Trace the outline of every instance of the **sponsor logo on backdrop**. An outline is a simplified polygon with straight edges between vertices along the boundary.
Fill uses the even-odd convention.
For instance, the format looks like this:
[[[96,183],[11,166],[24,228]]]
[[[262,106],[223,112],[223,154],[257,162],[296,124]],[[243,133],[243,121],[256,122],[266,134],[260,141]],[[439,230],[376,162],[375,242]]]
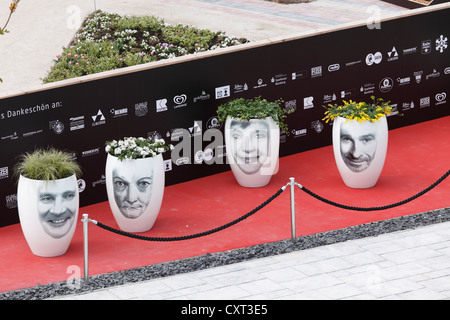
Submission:
[[[287,74],[277,74],[271,78],[271,83],[275,85],[276,86],[281,85],[285,85],[287,82]]]
[[[351,61],[346,63],[346,67],[349,67],[354,66],[362,62],[362,60],[354,60],[356,61]]]
[[[317,121],[312,121],[311,124],[312,129],[314,129],[316,133],[321,133],[323,131],[324,125],[320,120],[315,120]]]
[[[256,85],[252,87],[254,88],[252,89],[257,89],[266,87],[267,85],[268,84],[264,83],[263,79],[259,78],[261,79],[258,79]]]
[[[431,40],[424,40],[423,42],[422,40],[421,47],[421,53],[424,54],[429,54],[431,51]]]
[[[414,108],[415,106],[414,102],[412,101],[410,102],[404,102],[402,105],[402,111],[406,111]]]
[[[323,103],[325,104],[330,103],[337,100],[337,97],[335,93],[331,93],[333,94],[324,94],[323,99]]]
[[[202,122],[200,121],[194,121],[194,123],[192,127],[189,127],[189,131],[192,137],[194,137],[202,134]]]
[[[111,109],[110,112],[114,118],[125,116],[128,114],[128,108],[121,108],[119,109]]]
[[[55,134],[61,134],[64,130],[65,127],[63,123],[59,120],[49,121],[49,129],[53,130]]]
[[[148,112],[148,105],[147,101],[143,102],[137,103],[135,105],[135,114],[137,117],[141,117],[146,115]]]
[[[415,73],[414,71],[414,76],[416,83],[420,83],[422,79],[423,71],[416,71]]]
[[[294,80],[305,78],[307,77],[307,71],[305,70],[301,70],[303,71],[293,72],[291,74],[291,79]]]
[[[450,75],[450,67],[446,67],[444,70],[444,74],[448,75],[449,73]]]
[[[106,179],[104,174],[102,174],[100,179],[97,180],[92,182],[92,187],[94,188],[98,185],[105,185],[106,183]]]
[[[395,47],[395,45],[390,52],[389,50],[388,52],[388,56],[387,61],[393,61],[398,60],[398,53]]]
[[[203,91],[200,93],[202,94],[193,98],[193,102],[195,103],[199,101],[202,101],[209,100],[211,96],[209,95],[211,94],[209,94],[204,91]]]
[[[37,129],[39,130],[35,130],[23,133],[22,136],[24,137],[28,137],[33,136],[37,134],[43,133],[43,130],[41,129]]]
[[[434,78],[438,78],[440,75],[440,71],[439,73],[436,69],[432,69],[434,70],[429,74],[426,75],[426,80],[432,79]]]
[[[375,91],[375,84],[371,83],[366,83],[360,87],[360,92],[364,94],[365,95],[369,94],[373,94]]]
[[[436,94],[435,97],[436,102],[435,105],[445,104],[446,102],[446,92],[443,92]]]
[[[294,138],[297,138],[305,136],[307,133],[307,129],[305,128],[303,129],[292,129],[291,132],[293,134]]]
[[[205,161],[206,162],[208,162],[212,160],[214,156],[213,151],[211,148],[207,148],[203,151],[204,150],[199,150],[195,153],[194,158],[195,163],[199,164]]]
[[[14,133],[4,136],[1,137],[1,140],[14,140],[18,138],[18,136],[17,132],[12,132]]]
[[[228,97],[230,97],[230,85],[225,85],[227,86],[223,86],[215,88],[215,99],[220,99]]]
[[[380,91],[385,93],[390,91],[393,87],[393,83],[394,84],[392,79],[388,77],[386,77],[380,81],[379,87]]]
[[[217,159],[226,157],[226,149],[225,145],[218,145],[216,149],[216,157]]]
[[[153,139],[153,140],[157,139],[161,139],[162,137],[162,135],[157,131],[152,131],[147,133],[147,137]]]
[[[311,78],[321,77],[322,75],[322,66],[315,66],[317,67],[312,67],[311,70]]]
[[[70,118],[70,131],[73,131],[83,129],[85,128],[85,125],[84,120],[85,116],[83,115],[81,116],[79,116]]]
[[[202,121],[194,121],[192,126],[187,129],[182,128],[178,128],[172,129],[168,132],[166,133],[166,137],[170,137],[172,141],[179,141],[183,136],[185,132],[189,132],[189,137],[193,137],[200,136],[202,133]]]
[[[12,209],[17,208],[17,194],[13,194],[11,195],[6,195],[5,199],[6,205],[6,206],[8,209]]]
[[[375,64],[379,64],[382,60],[382,56],[381,52],[377,52],[373,54],[371,53],[370,53],[366,56],[365,61],[368,66],[371,66]]]
[[[395,110],[397,110],[393,112],[388,115],[387,116],[387,117],[391,117],[399,114],[398,108],[399,108],[397,103],[393,103],[395,104],[391,104],[391,107]]]
[[[182,158],[178,158],[175,162],[176,165],[179,166],[187,164],[191,163],[190,162],[190,161],[188,157],[180,157]]]
[[[164,166],[165,172],[173,170],[172,169],[172,160],[170,159],[168,160],[164,160]]]
[[[206,127],[208,129],[220,129],[222,127],[222,123],[218,123],[218,118],[216,116],[212,116],[207,122]]]
[[[356,90],[357,89],[349,89],[345,90],[342,90],[340,95],[341,99],[344,99],[354,94]],[[364,87],[363,90],[364,92]]]
[[[285,103],[285,110],[288,112],[295,112],[297,108],[297,100],[295,99],[287,101]]]
[[[420,108],[429,107],[431,104],[431,100],[429,96],[427,97],[420,98]]]
[[[398,76],[397,81],[400,86],[410,84],[411,80],[411,77],[399,77]]]
[[[105,124],[105,118],[101,110],[99,109],[96,115],[91,116],[93,123],[92,121],[92,126],[96,126]]]
[[[304,99],[304,103],[303,103],[305,111],[307,109],[310,109],[314,107],[314,102],[313,104],[314,97],[312,96],[308,96],[310,97],[305,97]]]
[[[165,99],[162,99],[156,100],[156,112],[163,112],[168,110],[167,103],[167,99],[163,98]]]
[[[407,55],[417,53],[418,49],[417,45],[416,47],[414,47],[403,49],[403,55]]]
[[[245,84],[235,84],[234,87],[234,93],[241,93],[248,90],[248,88],[249,88],[247,83],[243,83]]]
[[[93,149],[82,151],[82,157],[86,157],[93,156],[100,154],[100,148],[95,148]]]
[[[334,72],[339,70],[340,68],[340,64],[336,63],[334,64],[332,64],[328,66],[328,71],[330,72]]]
[[[186,107],[187,105],[186,100],[187,102],[187,95],[185,94],[180,94],[182,95],[178,95],[173,98],[173,102],[175,103],[174,109],[179,108]]]
[[[4,166],[6,167],[0,167],[0,179],[5,179],[9,177],[9,171],[8,166]]]
[[[436,47],[435,47],[438,52],[443,53],[445,49],[447,49],[448,46],[447,41],[448,43],[448,38],[443,36],[441,34],[439,38],[435,40]]]

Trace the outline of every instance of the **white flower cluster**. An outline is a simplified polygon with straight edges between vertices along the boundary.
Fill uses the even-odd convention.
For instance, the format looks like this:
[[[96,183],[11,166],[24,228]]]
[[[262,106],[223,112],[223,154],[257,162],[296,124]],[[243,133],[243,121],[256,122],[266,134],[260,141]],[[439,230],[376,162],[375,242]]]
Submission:
[[[169,150],[173,150],[173,145],[165,145],[165,141],[162,139],[156,139],[137,137],[139,138],[131,137],[127,137],[122,140],[117,141],[113,140],[106,143],[105,151],[110,154],[116,156],[121,160],[126,159],[137,159],[141,158],[154,157]]]

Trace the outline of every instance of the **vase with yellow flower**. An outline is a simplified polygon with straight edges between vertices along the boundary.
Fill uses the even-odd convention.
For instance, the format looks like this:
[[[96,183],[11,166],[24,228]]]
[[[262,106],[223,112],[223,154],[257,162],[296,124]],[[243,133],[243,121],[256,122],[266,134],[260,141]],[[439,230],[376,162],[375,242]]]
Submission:
[[[387,152],[388,140],[388,126],[386,117],[397,112],[390,104],[390,101],[385,101],[381,98],[377,99],[371,95],[372,102],[365,102],[345,101],[340,105],[337,104],[324,106],[326,108],[324,121],[328,122],[333,121],[332,139],[335,161],[339,172],[344,182],[348,187],[355,188],[369,188],[375,186],[383,169]]]

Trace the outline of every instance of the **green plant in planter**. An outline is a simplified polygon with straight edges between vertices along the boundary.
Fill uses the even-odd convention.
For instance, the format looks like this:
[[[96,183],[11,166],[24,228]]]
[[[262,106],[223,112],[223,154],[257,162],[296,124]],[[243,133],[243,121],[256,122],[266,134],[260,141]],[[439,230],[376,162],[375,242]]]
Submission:
[[[106,144],[105,151],[113,156],[117,156],[119,160],[130,159],[140,159],[144,158],[155,157],[158,155],[170,150],[174,150],[172,144],[166,145],[164,139],[157,139],[138,137],[125,137],[124,139],[116,141],[117,140],[107,141]]]
[[[376,122],[381,118],[391,114],[399,114],[396,108],[390,105],[390,101],[385,101],[381,98],[376,99],[375,96],[371,96],[372,102],[368,103],[367,102],[343,101],[343,105],[333,104],[335,105],[330,104],[327,106],[322,106],[326,109],[325,113],[325,117],[321,120],[326,120],[326,123],[331,122],[337,117],[342,117],[348,120],[355,120],[361,123],[365,121]]]
[[[21,175],[27,178],[37,180],[43,180],[47,181],[61,179],[69,177],[75,174],[78,178],[81,174],[81,167],[72,158],[72,154],[52,148],[46,149],[38,149],[31,153],[26,153],[22,155],[20,160],[16,165],[14,169],[15,174],[19,176]]]
[[[251,119],[263,119],[270,116],[281,129],[288,133],[288,126],[284,121],[287,115],[294,110],[287,111],[280,106],[284,100],[280,99],[270,102],[260,97],[256,97],[252,99],[239,98],[229,101],[219,106],[217,110],[218,120],[219,123],[224,122],[228,116],[236,119],[249,121]]]

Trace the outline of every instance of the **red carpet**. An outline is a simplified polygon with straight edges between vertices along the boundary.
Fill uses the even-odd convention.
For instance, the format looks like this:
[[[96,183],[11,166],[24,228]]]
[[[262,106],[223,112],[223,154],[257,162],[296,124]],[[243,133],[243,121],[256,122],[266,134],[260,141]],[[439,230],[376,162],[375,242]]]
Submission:
[[[256,189],[247,189],[237,185],[231,171],[172,186],[166,188],[161,212],[152,230],[141,235],[165,237],[188,235],[209,230],[228,223],[255,208],[289,182],[290,177],[317,194],[334,201],[345,204],[366,207],[385,205],[406,199],[429,186],[450,169],[450,116],[390,131],[388,153],[384,169],[377,185],[370,189],[350,189],[343,184],[335,165],[331,146],[280,158],[280,170],[267,187]],[[90,275],[106,273],[190,257],[290,238],[290,196],[288,188],[270,204],[244,221],[212,235],[189,240],[173,242],[151,242],[129,238],[106,231],[89,223],[89,267]],[[52,258],[41,258],[33,255],[26,244],[19,225],[0,228],[1,247],[0,252],[0,292],[66,280],[73,277],[73,266],[78,267],[83,277],[83,229],[80,221],[68,252],[63,256]],[[330,206],[311,197],[296,187],[296,220],[297,236],[307,235],[450,206],[450,178],[448,178],[430,192],[405,205],[384,211],[366,212],[349,211]],[[117,229],[107,202],[80,208],[80,220],[83,213],[88,213],[89,217]]]

